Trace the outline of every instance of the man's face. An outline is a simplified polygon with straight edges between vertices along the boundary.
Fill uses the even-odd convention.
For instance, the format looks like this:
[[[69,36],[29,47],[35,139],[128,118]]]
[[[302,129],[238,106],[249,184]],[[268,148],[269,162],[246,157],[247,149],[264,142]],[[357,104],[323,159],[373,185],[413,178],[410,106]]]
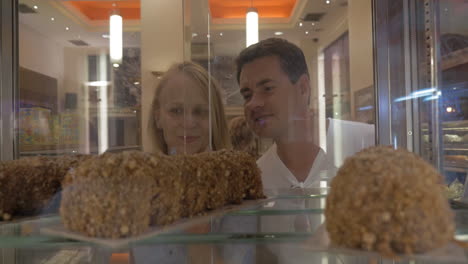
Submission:
[[[289,128],[293,121],[304,118],[304,112],[307,108],[307,103],[303,93],[300,88],[301,80],[297,81],[296,84],[292,84],[287,75],[281,68],[278,56],[267,56],[255,60],[243,66],[240,75],[240,89],[241,93],[244,98],[244,109],[247,122],[252,129],[258,136],[276,139],[286,138],[288,136]]]

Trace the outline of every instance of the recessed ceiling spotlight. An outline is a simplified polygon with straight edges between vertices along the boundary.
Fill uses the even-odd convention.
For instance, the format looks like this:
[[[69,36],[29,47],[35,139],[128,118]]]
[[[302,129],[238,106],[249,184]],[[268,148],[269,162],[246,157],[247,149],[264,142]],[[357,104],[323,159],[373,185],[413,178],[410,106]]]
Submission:
[[[312,22],[311,25],[314,26],[315,26],[315,22]]]
[[[301,23],[300,21],[299,26],[302,27],[303,25],[302,21]]]
[[[38,9],[38,6],[36,5],[33,6],[34,9]]]
[[[65,28],[68,32],[69,28],[69,27],[65,27]]]
[[[49,18],[52,20],[50,21],[55,21],[55,18],[53,17]]]
[[[326,0],[326,4],[330,4],[332,2],[330,0]]]
[[[109,39],[109,35],[107,34],[102,34],[102,37],[107,39],[108,37]]]
[[[139,85],[141,83],[137,81],[136,82],[135,80],[134,85]]]
[[[284,35],[283,34],[283,32],[278,31],[274,33],[276,36]]]
[[[305,31],[305,34],[308,35],[309,33],[309,31]]]
[[[197,37],[199,35],[196,33],[192,33],[192,37]]]
[[[223,35],[222,31],[221,33],[219,33],[220,36],[224,36]]]
[[[119,66],[119,64],[118,63],[114,63],[113,66],[114,68],[118,68]]]

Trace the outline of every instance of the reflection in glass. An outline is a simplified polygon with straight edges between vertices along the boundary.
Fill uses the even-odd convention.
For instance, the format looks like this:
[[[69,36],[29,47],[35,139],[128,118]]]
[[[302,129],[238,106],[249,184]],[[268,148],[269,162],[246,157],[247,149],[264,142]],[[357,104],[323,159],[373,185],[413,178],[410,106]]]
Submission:
[[[73,1],[37,2],[26,0],[21,0],[19,19],[19,62],[21,69],[19,73],[19,94],[21,99],[19,106],[19,147],[21,156],[40,155],[54,155],[80,153],[102,153],[106,151],[133,148],[138,148],[140,143],[140,105],[141,87],[139,33],[133,32],[134,28],[128,27],[139,22],[140,1],[134,0],[119,4],[95,1]],[[110,14],[120,12],[120,23],[117,27],[119,47],[110,44],[115,43],[114,32],[109,32]],[[114,59],[111,49],[119,54]],[[113,38],[109,42],[109,34]]]

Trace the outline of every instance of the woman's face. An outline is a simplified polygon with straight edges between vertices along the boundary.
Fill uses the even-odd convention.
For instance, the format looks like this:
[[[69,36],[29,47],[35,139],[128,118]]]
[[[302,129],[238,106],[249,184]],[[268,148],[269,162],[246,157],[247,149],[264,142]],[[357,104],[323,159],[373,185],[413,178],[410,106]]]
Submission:
[[[208,99],[201,94],[201,88],[193,80],[182,73],[177,73],[169,79],[167,83],[162,89],[159,100],[160,104],[160,111],[156,113],[158,129],[162,129],[165,142],[168,147],[168,154],[192,154],[202,152],[207,150],[209,142],[209,116]]]

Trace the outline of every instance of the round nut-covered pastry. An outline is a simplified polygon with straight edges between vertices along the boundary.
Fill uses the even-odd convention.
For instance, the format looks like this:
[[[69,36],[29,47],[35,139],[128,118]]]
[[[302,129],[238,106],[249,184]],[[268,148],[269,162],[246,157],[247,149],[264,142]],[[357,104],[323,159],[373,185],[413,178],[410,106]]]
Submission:
[[[442,177],[432,166],[416,155],[402,149],[395,150],[390,147],[378,146],[366,149],[347,159],[331,183],[331,191],[327,198],[325,214],[326,218],[326,227],[333,245],[373,251],[377,251],[386,256],[393,256],[398,253],[408,254],[421,253],[443,246],[453,238],[454,232],[453,214],[444,195]]]

